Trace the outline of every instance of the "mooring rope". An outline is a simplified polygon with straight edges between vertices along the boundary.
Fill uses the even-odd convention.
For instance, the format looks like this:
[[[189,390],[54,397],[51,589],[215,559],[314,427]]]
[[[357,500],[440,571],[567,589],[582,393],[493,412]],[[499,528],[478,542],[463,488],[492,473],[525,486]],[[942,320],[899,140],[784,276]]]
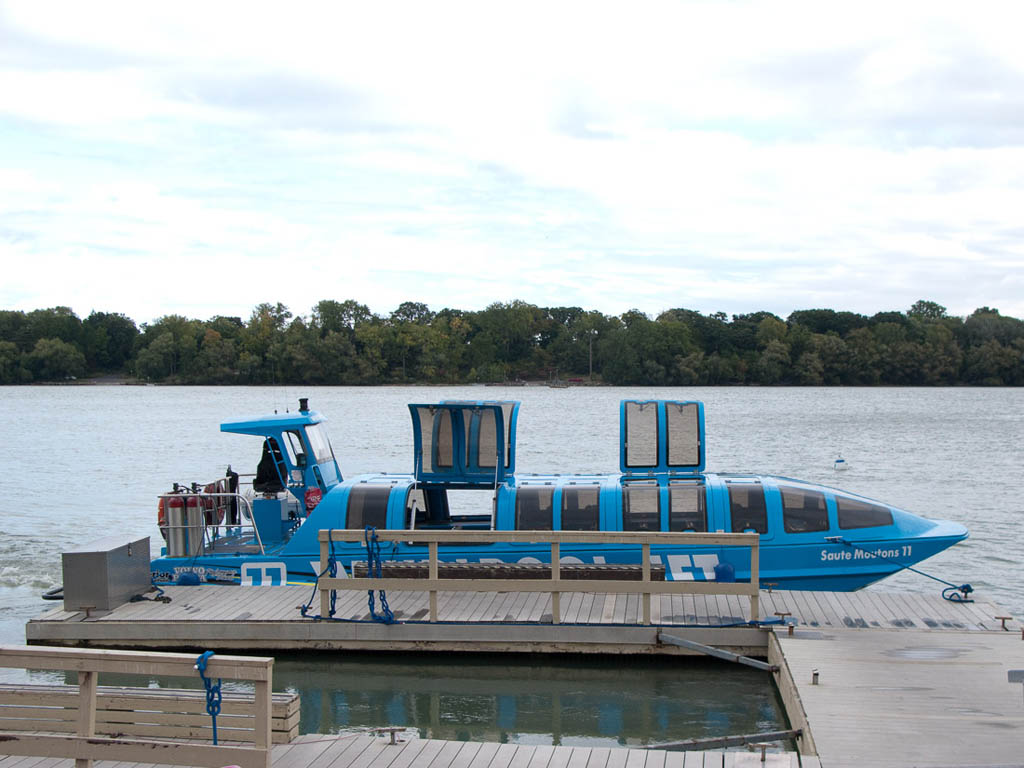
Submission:
[[[892,558],[887,557],[867,549],[840,536],[825,537],[826,542],[841,543],[846,546],[857,549],[868,555],[896,565],[946,585],[942,592],[942,598],[952,602],[974,602],[967,596],[974,591],[970,584],[958,585],[927,573]]]
[[[206,651],[197,658],[194,668],[198,670],[206,691],[206,711],[211,717],[212,723],[213,743],[217,746],[218,740],[216,719],[221,710],[222,699],[221,686],[222,681],[219,677],[215,686],[205,673],[208,660],[214,655],[214,651]]]
[[[322,576],[326,575],[330,578],[335,578],[337,574],[337,560],[334,554],[334,542],[332,537],[333,529],[328,529],[328,561],[326,567],[318,574],[314,583],[312,592],[308,602],[300,607],[300,612],[303,618],[308,618],[321,619],[326,618],[319,615],[309,617],[308,613],[317,595],[319,582]],[[330,590],[330,599],[329,618],[333,618],[335,614],[337,594],[336,590]]]
[[[382,575],[382,567],[380,551],[380,544],[375,527],[367,526],[364,531],[364,540],[367,551],[367,577],[381,579]],[[388,605],[385,589],[378,590],[379,597],[381,604],[381,615],[376,612],[373,592],[371,588],[368,592],[368,603],[370,616],[375,621],[387,624],[395,623],[394,615]]]

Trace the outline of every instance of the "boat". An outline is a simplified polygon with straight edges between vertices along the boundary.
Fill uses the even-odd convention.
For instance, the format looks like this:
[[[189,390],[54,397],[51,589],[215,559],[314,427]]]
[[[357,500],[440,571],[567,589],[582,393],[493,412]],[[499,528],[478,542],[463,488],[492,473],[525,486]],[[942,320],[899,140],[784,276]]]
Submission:
[[[223,422],[220,430],[260,439],[263,451],[254,475],[240,476],[232,471],[212,482],[175,487],[160,497],[159,522],[166,546],[150,566],[155,584],[232,583],[272,585],[315,582],[319,567],[319,532],[326,529],[437,530],[671,531],[680,533],[678,545],[650,544],[650,563],[663,569],[667,580],[750,581],[750,547],[704,546],[685,540],[691,532],[758,532],[760,584],[785,589],[856,590],[932,556],[968,537],[967,529],[957,522],[929,520],[893,506],[833,488],[779,476],[706,471],[705,407],[699,401],[623,400],[620,404],[619,472],[604,474],[517,474],[516,437],[519,401],[448,401],[408,405],[412,421],[413,471],[342,477],[327,433],[326,419],[302,398],[297,411]],[[465,563],[550,563],[550,545],[501,542],[482,544],[444,544],[439,548],[441,561]],[[640,565],[640,546],[608,542],[561,544],[560,563],[588,565]],[[340,576],[352,575],[353,564],[367,562],[367,549],[362,542],[332,544]],[[418,563],[427,559],[427,545],[400,541],[385,547],[384,560]],[[458,512],[460,498],[484,499],[466,515]]]
[[[841,454],[838,454],[836,459],[834,460],[833,469],[836,471],[844,471],[848,469],[849,465],[847,461],[843,457]]]

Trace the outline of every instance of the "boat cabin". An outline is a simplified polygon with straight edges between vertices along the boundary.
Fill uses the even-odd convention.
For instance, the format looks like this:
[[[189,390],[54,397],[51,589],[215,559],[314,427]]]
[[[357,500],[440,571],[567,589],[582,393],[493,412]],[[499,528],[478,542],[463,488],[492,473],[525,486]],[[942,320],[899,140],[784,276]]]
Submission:
[[[298,411],[221,423],[220,431],[263,437],[263,448],[252,485],[256,497],[252,502],[254,522],[264,543],[280,542],[300,520],[304,513],[313,509],[325,494],[343,480],[323,423],[327,420],[318,412],[309,410],[307,398],[300,398]]]
[[[754,475],[725,475],[705,472],[706,452],[704,408],[701,402],[625,400],[620,405],[620,475],[515,475],[516,427],[520,402],[460,401],[410,405],[414,441],[414,468],[411,475],[366,475],[345,481],[329,498],[330,522],[321,521],[319,527],[400,529],[471,528],[514,530],[757,532],[767,541],[782,533],[788,535],[836,533],[853,528],[892,526],[892,509],[838,491],[779,478]],[[462,491],[487,491],[470,514],[458,514],[451,501]]]

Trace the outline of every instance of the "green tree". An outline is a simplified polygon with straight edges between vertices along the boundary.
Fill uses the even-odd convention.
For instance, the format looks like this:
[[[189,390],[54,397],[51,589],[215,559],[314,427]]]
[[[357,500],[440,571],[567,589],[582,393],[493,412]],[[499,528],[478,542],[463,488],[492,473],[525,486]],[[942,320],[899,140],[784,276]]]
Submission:
[[[236,377],[237,353],[233,339],[225,339],[218,331],[208,327],[204,333],[199,352],[195,363],[193,377],[197,382],[223,384],[232,383]]]
[[[794,373],[796,381],[801,384],[806,385],[818,386],[824,383],[824,365],[818,355],[813,351],[806,351],[798,359],[794,369]]]
[[[139,330],[133,320],[120,313],[107,313],[93,311],[82,324],[82,344],[89,368],[95,370],[116,371],[123,370],[131,357],[136,338],[139,336]]]
[[[86,371],[86,362],[83,354],[75,345],[58,339],[48,339],[44,338],[37,341],[32,351],[28,356],[27,363],[36,380],[45,381],[55,381],[82,377]]]
[[[947,312],[946,307],[934,302],[921,299],[915,302],[907,312],[908,316],[932,320],[942,319],[947,317]]]
[[[784,342],[773,338],[767,343],[758,360],[755,373],[760,383],[769,385],[782,383],[788,374],[790,363],[789,350]]]
[[[5,340],[0,342],[0,384],[16,384],[31,381],[32,373],[25,367],[22,354],[14,342]]]
[[[68,306],[58,306],[54,308],[31,311],[26,317],[25,331],[26,331],[25,343],[33,348],[37,341],[41,339],[58,339],[65,342],[76,345],[80,343],[82,326],[80,319]]]
[[[177,351],[177,345],[172,332],[168,330],[158,336],[137,354],[135,363],[136,373],[140,378],[156,381],[161,381],[174,375],[176,369]]]

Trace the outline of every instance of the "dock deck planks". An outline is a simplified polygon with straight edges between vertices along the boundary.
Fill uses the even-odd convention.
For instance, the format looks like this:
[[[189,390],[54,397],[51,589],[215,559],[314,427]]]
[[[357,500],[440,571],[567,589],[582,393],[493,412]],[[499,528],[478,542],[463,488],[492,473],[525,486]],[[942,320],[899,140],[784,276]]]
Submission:
[[[750,609],[746,598],[734,595],[671,595],[652,599],[652,627],[642,627],[641,601],[637,595],[593,593],[566,593],[561,600],[562,623],[552,625],[550,592],[466,592],[438,594],[439,624],[428,623],[429,594],[393,591],[388,597],[399,625],[389,628],[370,619],[366,592],[337,593],[336,622],[302,618],[298,608],[310,598],[310,586],[260,587],[206,585],[198,587],[167,587],[172,603],[128,603],[104,615],[88,617],[53,609],[28,623],[26,631],[29,642],[159,648],[172,647],[306,649],[311,640],[320,648],[412,649],[432,646],[446,649],[516,650],[517,644],[528,650],[582,650],[619,652],[645,644],[648,650],[669,650],[656,645],[656,628],[719,629],[717,636],[697,640],[732,647],[726,634],[746,632],[746,648],[753,642],[766,650],[768,640],[746,628],[729,628],[745,621]],[[788,612],[799,627],[833,631],[847,629],[989,632],[1001,630],[1002,609],[987,602],[953,603],[936,594],[892,593],[877,591],[853,593],[771,591],[761,593],[761,617],[772,620],[777,612]],[[1008,630],[1020,632],[1020,623],[1010,620]],[[319,614],[319,597],[312,606],[311,617]],[[458,638],[442,648],[445,638]],[[379,595],[375,592],[376,608],[380,612]]]
[[[1020,685],[1007,683],[1007,670],[1024,666],[1024,652],[1019,632],[957,630],[949,620],[932,630],[817,632],[803,629],[791,637],[782,632],[775,633],[786,664],[795,683],[821,763],[830,768],[848,766],[900,766],[999,765],[1019,764],[1024,753],[1024,710]],[[812,669],[819,670],[819,685],[811,685]],[[924,610],[940,615],[925,604]]]

